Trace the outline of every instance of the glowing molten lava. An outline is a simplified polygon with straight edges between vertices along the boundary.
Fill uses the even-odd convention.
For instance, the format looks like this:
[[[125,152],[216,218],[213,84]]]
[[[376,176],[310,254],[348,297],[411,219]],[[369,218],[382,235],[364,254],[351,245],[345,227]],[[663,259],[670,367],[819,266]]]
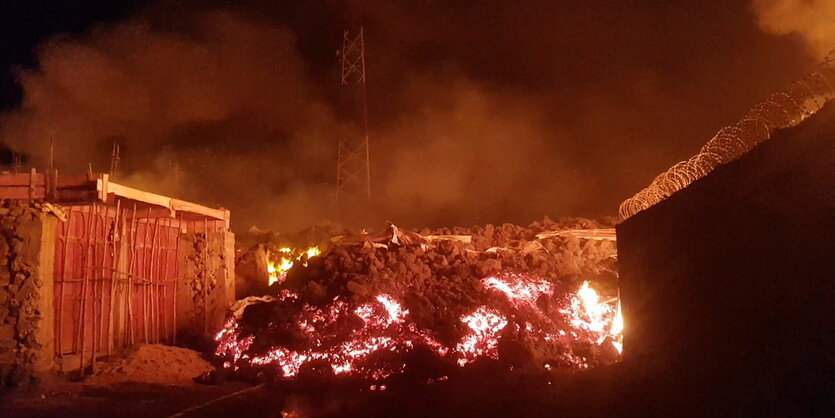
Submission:
[[[485,306],[482,306],[472,313],[461,318],[461,322],[467,324],[469,331],[456,346],[456,351],[462,356],[457,360],[457,364],[462,367],[474,361],[479,357],[486,357],[494,359],[498,359],[498,345],[500,332],[504,329],[508,322],[500,313]]]
[[[483,286],[488,289],[496,290],[502,293],[516,306],[522,304],[534,307],[537,300],[542,294],[552,295],[554,290],[552,284],[544,280],[538,279],[533,279],[518,275],[508,275],[502,278],[494,277],[489,277],[483,280]]]
[[[218,342],[217,355],[232,359],[232,363],[242,360],[253,365],[272,365],[278,368],[285,377],[294,377],[307,363],[322,362],[328,364],[333,374],[352,373],[377,380],[399,371],[397,367],[362,364],[372,355],[379,352],[405,352],[420,344],[434,349],[441,355],[446,355],[446,350],[425,332],[418,330],[414,324],[404,321],[408,313],[391,295],[377,295],[375,302],[363,304],[351,310],[346,302],[336,299],[324,310],[305,304],[295,322],[308,343],[309,348],[294,350],[283,347],[275,347],[261,355],[250,355],[246,353],[252,343],[252,336],[238,340],[237,321],[231,319],[215,338]],[[337,323],[352,315],[361,319],[362,325],[344,336],[337,333],[332,334],[328,332]],[[297,300],[293,297],[285,300]]]
[[[500,360],[503,356],[503,339],[520,337],[549,354],[540,365],[550,370],[553,364],[583,369],[595,364],[589,357],[589,347],[607,348],[610,352],[621,352],[623,323],[618,299],[603,300],[587,281],[574,293],[556,297],[556,286],[545,280],[520,274],[487,277],[480,282],[485,291],[500,295],[507,303],[479,306],[459,318],[457,327],[461,332],[457,341],[446,345],[439,342],[431,330],[420,328],[400,302],[390,294],[378,294],[365,303],[353,304],[339,297],[320,307],[303,303],[298,295],[285,289],[277,296],[279,307],[295,314],[282,314],[280,322],[269,323],[266,335],[292,335],[285,342],[269,347],[262,342],[258,350],[253,349],[259,334],[243,330],[237,318],[230,318],[215,339],[219,343],[215,354],[223,358],[225,367],[233,369],[243,366],[268,366],[280,371],[282,376],[290,378],[296,376],[306,367],[318,370],[326,369],[334,375],[345,374],[379,380],[405,370],[401,355],[421,346],[449,364],[464,367],[480,359]]]

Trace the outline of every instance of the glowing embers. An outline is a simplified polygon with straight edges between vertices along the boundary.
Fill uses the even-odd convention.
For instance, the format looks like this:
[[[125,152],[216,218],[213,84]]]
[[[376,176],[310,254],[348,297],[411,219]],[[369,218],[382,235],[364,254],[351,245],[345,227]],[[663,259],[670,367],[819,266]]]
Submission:
[[[353,309],[344,301],[335,298],[324,310],[304,304],[293,322],[302,336],[304,349],[292,349],[285,347],[273,347],[265,353],[256,355],[242,354],[252,345],[253,337],[249,336],[237,341],[239,330],[233,319],[216,338],[219,344],[216,354],[230,360],[227,368],[235,368],[234,363],[240,360],[256,366],[270,365],[279,369],[284,377],[295,377],[305,365],[315,362],[327,365],[333,374],[349,374],[379,380],[392,374],[402,372],[404,365],[372,361],[371,357],[380,353],[404,353],[419,345],[426,346],[440,355],[446,355],[446,350],[427,333],[419,331],[413,323],[406,321],[407,312],[392,296],[381,294],[376,297],[375,301],[359,305]],[[356,322],[358,318],[361,323],[345,332],[346,323]],[[284,301],[292,304],[296,299],[286,297]]]
[[[237,369],[236,363],[245,356],[245,353],[249,348],[254,340],[254,336],[250,336],[243,338],[239,338],[239,328],[238,321],[234,318],[229,318],[225,323],[223,329],[216,334],[215,340],[218,344],[215,354],[221,356],[225,357],[224,367]]]
[[[517,274],[511,274],[500,277],[488,277],[482,281],[483,286],[488,289],[492,289],[501,292],[518,308],[521,303],[529,306],[534,307],[538,298],[544,294],[549,295],[553,295],[554,289],[552,284],[544,280],[531,278]]]
[[[617,298],[605,299],[585,281],[575,293],[557,293],[555,285],[537,277],[514,274],[487,278],[481,281],[483,288],[500,296],[491,303],[481,305],[453,320],[460,331],[459,337],[445,345],[436,340],[432,331],[418,327],[400,301],[388,294],[378,294],[366,303],[353,304],[338,297],[319,307],[303,303],[299,295],[284,289],[278,296],[275,308],[281,312],[279,321],[269,323],[264,334],[273,345],[254,344],[256,336],[243,333],[235,320],[230,320],[216,338],[218,345],[217,354],[223,357],[227,368],[236,368],[242,365],[271,366],[285,377],[295,377],[307,366],[317,370],[326,370],[335,375],[345,374],[377,380],[405,371],[406,365],[405,354],[419,346],[427,349],[448,365],[464,367],[480,359],[500,360],[514,365],[514,351],[520,346],[533,347],[543,366],[582,369],[609,361],[621,351],[623,323]],[[276,335],[291,335],[293,338],[273,340]],[[504,340],[511,342],[509,351],[503,351]]]
[[[506,327],[508,323],[507,319],[498,312],[485,306],[481,306],[474,313],[461,317],[461,322],[465,323],[468,328],[468,332],[456,346],[456,351],[460,356],[457,361],[457,364],[462,367],[474,361],[480,357],[485,357],[494,359],[498,359],[498,349],[500,333]]]
[[[269,278],[269,285],[283,282],[286,278],[287,272],[294,266],[296,262],[301,262],[306,266],[308,260],[321,254],[319,247],[311,247],[302,251],[292,249],[287,247],[283,247],[274,252],[267,252],[267,270]]]
[[[368,304],[362,305],[355,310],[355,313],[368,324],[380,326],[388,326],[394,323],[403,324],[405,317],[408,313],[408,310],[403,310],[399,302],[389,295],[383,294],[377,296],[376,299],[384,308],[388,316],[384,318],[374,315],[374,309],[372,305]]]

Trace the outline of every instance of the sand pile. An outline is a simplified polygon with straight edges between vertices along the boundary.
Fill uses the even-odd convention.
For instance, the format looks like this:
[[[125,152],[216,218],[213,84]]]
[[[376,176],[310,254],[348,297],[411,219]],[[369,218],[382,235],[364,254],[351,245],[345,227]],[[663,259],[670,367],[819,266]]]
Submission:
[[[138,344],[124,352],[116,358],[97,364],[97,371],[88,378],[87,383],[97,385],[126,382],[149,383],[167,385],[185,385],[194,383],[191,379],[214,369],[210,364],[202,358],[198,352],[189,349],[155,344]]]

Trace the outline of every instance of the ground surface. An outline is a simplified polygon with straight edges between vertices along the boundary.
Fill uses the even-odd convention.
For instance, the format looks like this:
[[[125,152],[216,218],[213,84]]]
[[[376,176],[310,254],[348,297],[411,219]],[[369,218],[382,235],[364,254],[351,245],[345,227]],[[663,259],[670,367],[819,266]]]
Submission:
[[[249,385],[232,383],[219,386],[192,385],[188,386],[172,386],[137,383],[121,383],[105,386],[91,386],[78,383],[54,383],[36,388],[22,388],[0,395],[0,416],[11,417],[166,417],[186,409],[249,387]]]
[[[635,378],[620,364],[568,375],[552,374],[532,374],[495,370],[472,370],[449,376],[448,380],[429,384],[412,380],[388,382],[384,391],[370,390],[370,386],[347,381],[305,382],[254,385],[230,382],[215,386],[204,385],[168,386],[123,383],[97,388],[76,383],[53,385],[47,388],[19,390],[0,398],[0,417],[221,417],[225,418],[266,417],[614,417],[787,416],[833,416],[796,405],[789,414],[777,414],[766,405],[741,406],[725,400],[707,397],[711,383],[686,380],[678,383],[652,378]],[[688,386],[687,392],[676,389],[682,385]]]
[[[54,385],[50,388],[19,390],[0,399],[4,417],[162,417],[171,416],[194,417],[279,417],[283,416],[306,417],[345,416],[430,416],[434,417],[517,416],[598,416],[651,415],[652,410],[638,409],[642,414],[633,414],[637,409],[623,402],[626,388],[618,382],[619,370],[605,369],[569,375],[553,375],[487,371],[450,376],[448,380],[429,384],[405,381],[388,383],[384,391],[370,389],[368,385],[355,382],[308,383],[251,385],[230,382],[215,386],[192,385],[179,387],[124,383],[98,388],[76,384]]]

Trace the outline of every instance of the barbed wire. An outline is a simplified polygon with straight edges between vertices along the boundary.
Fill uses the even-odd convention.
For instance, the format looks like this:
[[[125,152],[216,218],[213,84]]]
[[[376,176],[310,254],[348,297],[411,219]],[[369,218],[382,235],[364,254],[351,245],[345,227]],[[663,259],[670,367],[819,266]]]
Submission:
[[[835,97],[835,50],[826,57],[811,74],[793,83],[786,90],[772,95],[752,108],[738,123],[722,129],[701,148],[700,152],[689,159],[678,163],[656,177],[651,184],[622,203],[619,208],[620,219],[626,219],[654,205],[687,186],[694,181],[705,176],[718,166],[732,161],[769,138],[774,130],[796,125],[822,108],[827,101]]]

